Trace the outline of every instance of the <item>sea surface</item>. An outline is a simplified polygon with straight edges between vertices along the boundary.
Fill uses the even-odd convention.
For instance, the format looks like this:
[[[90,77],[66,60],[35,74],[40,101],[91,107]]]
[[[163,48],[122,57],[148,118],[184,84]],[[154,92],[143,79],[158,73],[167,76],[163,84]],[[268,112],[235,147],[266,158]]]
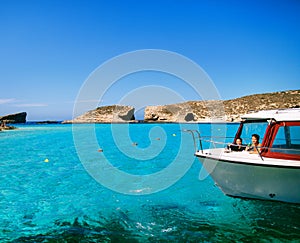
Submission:
[[[192,136],[183,129],[200,129],[202,136],[227,136],[226,142],[230,142],[238,126],[237,124],[107,124],[81,124],[76,126],[59,124],[45,125],[19,125],[17,130],[0,132],[0,242],[300,242],[300,205],[277,202],[232,198],[224,195],[214,183],[209,175],[199,180],[199,174],[202,168],[198,160],[193,156],[194,148]],[[210,146],[204,142],[203,147]]]

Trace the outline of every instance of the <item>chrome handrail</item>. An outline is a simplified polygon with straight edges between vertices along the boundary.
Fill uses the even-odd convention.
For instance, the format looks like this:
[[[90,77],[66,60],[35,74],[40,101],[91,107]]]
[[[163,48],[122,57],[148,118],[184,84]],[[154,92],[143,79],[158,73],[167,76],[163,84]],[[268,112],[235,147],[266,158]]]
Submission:
[[[199,151],[198,148],[197,144],[196,146],[196,142],[195,133],[196,133],[198,137],[197,137],[199,141],[199,144],[202,155],[203,153],[203,149],[201,136],[199,131],[197,130],[193,130],[185,129],[182,131],[191,133],[193,138],[194,146],[196,152]]]
[[[234,145],[236,144],[230,143],[220,142],[209,139],[202,139],[205,137],[215,138],[211,136],[201,136],[200,132],[197,130],[186,130],[185,128],[184,132],[188,132],[192,134],[194,145],[195,150],[196,152],[201,151],[202,155],[203,153],[203,148],[202,141],[205,142],[207,142],[213,144],[214,148],[217,148],[216,144],[229,145]],[[256,151],[258,151],[258,155],[260,156],[261,160],[264,160],[260,150],[263,149],[273,149],[278,151],[282,150],[283,151],[300,151],[299,149],[291,148],[283,148],[271,147],[259,146],[255,146]],[[199,140],[199,145],[197,146],[196,138],[197,139]],[[250,147],[247,145],[240,145],[243,147]],[[226,138],[233,138],[231,137],[223,137]],[[215,137],[218,138],[223,138],[221,137]],[[199,150],[197,149],[200,148]]]

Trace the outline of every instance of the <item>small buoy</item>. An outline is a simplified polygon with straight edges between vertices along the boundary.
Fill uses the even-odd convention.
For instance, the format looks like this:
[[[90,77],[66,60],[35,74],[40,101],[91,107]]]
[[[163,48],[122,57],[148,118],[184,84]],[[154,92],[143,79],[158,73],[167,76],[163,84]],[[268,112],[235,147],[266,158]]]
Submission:
[[[47,159],[47,158],[43,161],[47,163],[50,161]]]
[[[174,134],[173,132],[172,136],[176,136],[175,132]]]
[[[98,149],[98,152],[103,152],[103,149]]]

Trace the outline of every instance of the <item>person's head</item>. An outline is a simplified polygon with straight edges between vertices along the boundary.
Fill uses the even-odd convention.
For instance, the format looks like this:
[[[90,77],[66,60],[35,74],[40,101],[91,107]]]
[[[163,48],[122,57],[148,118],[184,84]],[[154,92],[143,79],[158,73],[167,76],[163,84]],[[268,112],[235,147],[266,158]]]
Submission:
[[[260,138],[258,134],[252,134],[252,143],[254,144],[258,144],[259,142],[259,138]]]
[[[242,139],[241,138],[237,138],[236,141],[237,146],[238,145],[242,145]]]

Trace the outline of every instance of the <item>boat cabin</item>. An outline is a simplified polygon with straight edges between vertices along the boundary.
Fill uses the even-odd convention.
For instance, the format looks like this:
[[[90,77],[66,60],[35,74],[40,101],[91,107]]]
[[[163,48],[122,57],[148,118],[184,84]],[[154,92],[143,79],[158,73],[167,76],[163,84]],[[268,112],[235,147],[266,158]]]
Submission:
[[[242,138],[244,143],[251,143],[251,138],[252,134],[257,134],[260,136],[261,150],[261,156],[266,157],[282,159],[300,160],[300,108],[293,108],[295,109],[274,110],[262,111],[246,115],[242,117],[242,121],[234,139],[234,144],[237,138]]]

